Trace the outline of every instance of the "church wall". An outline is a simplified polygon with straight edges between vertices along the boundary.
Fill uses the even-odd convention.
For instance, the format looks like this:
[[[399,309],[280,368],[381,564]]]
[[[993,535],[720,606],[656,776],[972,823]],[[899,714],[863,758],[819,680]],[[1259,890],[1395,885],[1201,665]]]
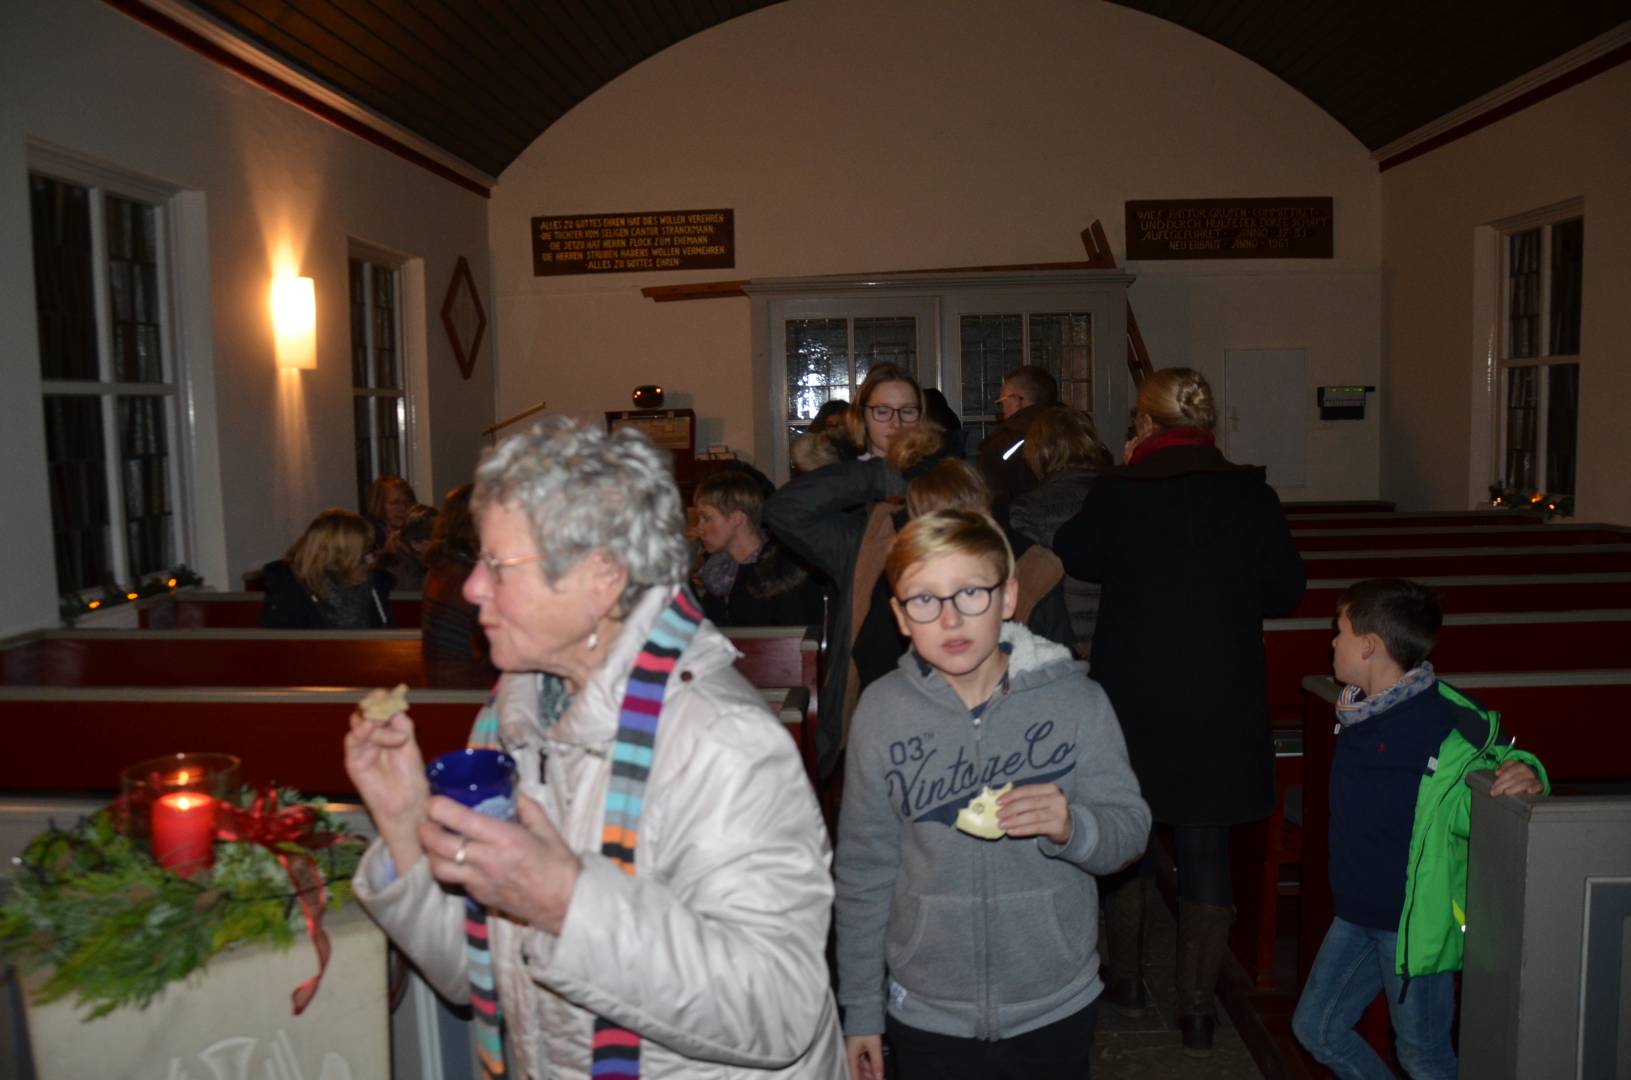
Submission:
[[[485,200],[276,98],[95,0],[29,0],[6,5],[0,49],[0,354],[5,391],[0,397],[0,502],[8,569],[0,588],[0,634],[56,623],[57,616],[30,240],[27,142],[35,139],[114,169],[195,193],[184,198],[205,224],[196,260],[205,270],[194,309],[204,311],[198,338],[185,343],[200,384],[195,564],[211,586],[233,588],[241,572],[279,555],[322,506],[355,504],[347,265],[348,236],[422,261],[428,319],[405,335],[428,342],[422,375],[429,392],[418,400],[424,439],[415,480],[420,498],[434,501],[443,489],[468,479],[493,414],[491,349],[484,345],[472,380],[461,379],[438,314],[457,256],[466,255],[488,308],[487,210]],[[267,297],[273,268],[285,260],[316,280],[319,364],[311,371],[279,371],[275,365]]]
[[[1624,415],[1631,396],[1631,325],[1624,313],[1631,290],[1631,148],[1625,121],[1631,114],[1631,65],[1621,65],[1529,108],[1382,174],[1383,314],[1383,379],[1392,392],[1383,401],[1381,493],[1404,507],[1460,508],[1486,501],[1497,464],[1491,445],[1492,400],[1488,384],[1490,337],[1501,280],[1492,262],[1498,249],[1491,225],[1575,198],[1583,199],[1585,224],[1576,518],[1631,525],[1631,486],[1624,474],[1631,451]]]
[[[706,281],[1083,259],[1078,232],[1097,217],[1123,253],[1123,203],[1129,199],[1328,195],[1335,199],[1335,259],[1135,262],[1131,300],[1157,366],[1196,365],[1222,390],[1226,349],[1307,348],[1308,487],[1281,491],[1284,498],[1375,498],[1378,422],[1321,423],[1313,417],[1316,384],[1378,383],[1379,222],[1377,170],[1359,142],[1303,96],[1240,56],[1160,20],[1111,5],[1065,0],[897,0],[789,0],[678,43],[602,88],[550,128],[502,174],[490,208],[497,314],[500,415],[546,400],[551,410],[589,416],[628,406],[631,386],[661,380],[672,404],[696,408],[700,442],[724,442],[763,462],[769,446],[767,378],[752,359],[751,303],[739,298],[657,305],[639,296],[640,287]],[[534,277],[528,225],[534,215],[734,207],[737,265],[729,270]],[[1098,418],[1118,452],[1126,417]],[[1122,370],[1122,349],[1113,344],[1098,359]]]

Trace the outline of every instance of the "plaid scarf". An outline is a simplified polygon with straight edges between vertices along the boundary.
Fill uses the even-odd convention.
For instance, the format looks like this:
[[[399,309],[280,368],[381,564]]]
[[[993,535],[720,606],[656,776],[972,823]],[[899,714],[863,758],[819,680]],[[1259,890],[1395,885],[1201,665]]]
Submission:
[[[657,618],[644,645],[634,659],[620,709],[612,755],[612,773],[606,797],[601,852],[627,874],[633,876],[639,825],[666,685],[684,648],[688,645],[704,616],[691,590],[682,586]],[[505,1075],[502,1041],[502,1018],[492,977],[484,908],[466,898],[466,930],[477,1052],[485,1079],[494,1080]],[[639,1077],[640,1036],[605,1018],[596,1016],[592,1041],[592,1076],[635,1080]],[[561,679],[545,673],[540,684],[539,718],[545,728],[556,722],[572,701]],[[473,725],[469,745],[501,749],[496,704],[491,698]]]
[[[1421,665],[1408,671],[1392,686],[1371,698],[1362,698],[1363,691],[1359,686],[1348,685],[1341,691],[1336,707],[1336,715],[1341,726],[1348,727],[1364,721],[1433,687],[1437,681],[1434,669],[1430,662],[1424,661]]]

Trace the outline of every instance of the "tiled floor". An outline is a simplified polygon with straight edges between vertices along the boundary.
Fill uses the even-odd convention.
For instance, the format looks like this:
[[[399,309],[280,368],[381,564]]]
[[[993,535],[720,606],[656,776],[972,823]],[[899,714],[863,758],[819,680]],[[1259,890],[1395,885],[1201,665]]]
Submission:
[[[1174,1018],[1175,1001],[1174,974],[1176,947],[1176,922],[1164,904],[1152,904],[1145,956],[1145,983],[1153,1006],[1137,1017],[1125,1016],[1107,1005],[1101,1008],[1095,1045],[1094,1080],[1261,1080],[1262,1075],[1220,1003],[1214,1053],[1208,1058],[1195,1058],[1184,1054]]]

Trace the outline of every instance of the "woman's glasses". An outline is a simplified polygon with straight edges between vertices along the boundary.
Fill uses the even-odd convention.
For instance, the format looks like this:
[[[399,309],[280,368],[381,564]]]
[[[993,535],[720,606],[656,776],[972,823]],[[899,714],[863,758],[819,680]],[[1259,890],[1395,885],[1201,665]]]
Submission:
[[[938,596],[930,594],[915,595],[898,601],[909,619],[916,623],[930,623],[940,618],[945,602],[950,601],[957,612],[964,616],[971,617],[983,614],[990,608],[994,592],[1003,587],[1003,582],[990,586],[967,586],[948,596]]]
[[[867,410],[872,419],[881,423],[886,423],[898,415],[902,424],[912,424],[918,421],[921,415],[921,407],[914,405],[899,407],[894,407],[882,404],[868,405]]]
[[[504,579],[502,571],[506,568],[525,564],[541,560],[545,557],[542,553],[501,559],[487,552],[479,552],[476,560],[492,574],[496,583],[502,584]]]

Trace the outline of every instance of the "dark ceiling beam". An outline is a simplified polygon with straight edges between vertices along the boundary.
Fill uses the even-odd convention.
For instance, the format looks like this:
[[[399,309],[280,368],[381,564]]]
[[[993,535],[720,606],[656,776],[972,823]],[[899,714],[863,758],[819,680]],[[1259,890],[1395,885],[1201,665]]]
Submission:
[[[1379,171],[1386,171],[1462,138],[1631,60],[1631,43],[1626,43],[1508,100],[1442,132],[1379,161]]]
[[[135,0],[103,0],[109,6],[154,31],[188,48],[221,67],[275,95],[354,135],[477,195],[490,199],[490,186],[472,179],[432,157],[337,108],[285,79],[261,68],[219,45],[168,15],[158,12]]]

